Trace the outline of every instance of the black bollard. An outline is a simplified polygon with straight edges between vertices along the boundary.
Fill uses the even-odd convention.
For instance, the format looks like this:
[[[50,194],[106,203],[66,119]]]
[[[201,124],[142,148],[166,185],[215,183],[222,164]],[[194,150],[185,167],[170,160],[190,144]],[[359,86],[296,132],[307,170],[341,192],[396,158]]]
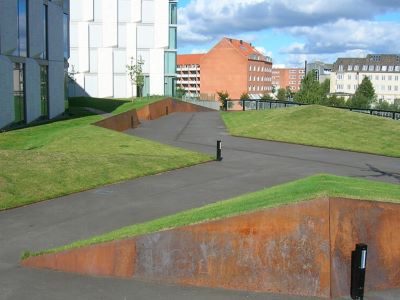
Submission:
[[[223,157],[222,159],[222,144],[221,140],[218,140],[217,143],[217,155],[216,160],[218,161],[222,161]]]
[[[351,272],[351,298],[355,300],[363,300],[364,294],[365,275],[366,271],[367,249],[367,244],[357,244],[356,249],[352,251]]]

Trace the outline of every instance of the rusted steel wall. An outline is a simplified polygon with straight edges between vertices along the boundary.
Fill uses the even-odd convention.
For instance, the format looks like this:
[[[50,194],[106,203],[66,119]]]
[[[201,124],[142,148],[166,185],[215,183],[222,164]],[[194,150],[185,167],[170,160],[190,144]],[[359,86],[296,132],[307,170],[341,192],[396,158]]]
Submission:
[[[340,199],[331,199],[331,235],[332,293],[333,297],[345,295],[349,295],[350,287],[351,261],[351,253],[354,249],[356,243],[367,243],[368,249],[365,290],[374,290],[388,288],[400,288],[400,205],[396,204],[377,202]]]
[[[203,107],[188,103],[176,101],[170,98],[169,98],[145,106],[137,110],[136,109],[114,116],[108,118],[95,123],[95,125],[106,128],[118,131],[124,131],[131,128],[135,128],[140,125],[140,121],[147,120],[153,120],[175,112],[199,112],[212,111],[211,109]]]
[[[135,247],[135,239],[128,239],[126,240],[115,241],[66,251],[54,254],[50,254],[33,257],[23,260],[21,264],[26,267],[43,268],[76,273],[99,276],[132,277],[134,273],[135,259],[136,254]]]
[[[296,295],[329,297],[330,293],[329,219],[329,200],[325,199],[300,203],[202,224],[175,229],[137,238],[136,248],[137,256],[135,277],[147,280],[164,281],[181,284],[291,294]]]

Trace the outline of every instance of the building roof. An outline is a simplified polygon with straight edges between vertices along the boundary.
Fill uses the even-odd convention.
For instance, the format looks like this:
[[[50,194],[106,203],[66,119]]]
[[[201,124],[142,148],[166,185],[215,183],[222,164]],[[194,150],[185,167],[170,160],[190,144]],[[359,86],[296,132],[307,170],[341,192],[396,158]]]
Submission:
[[[201,58],[206,54],[180,54],[182,55],[177,55],[177,65],[194,65],[192,64],[200,65]]]
[[[394,54],[370,54],[363,58],[338,58],[333,67],[333,71],[336,72],[339,70],[339,66],[342,66],[342,71],[352,71],[375,72],[400,72],[400,55]],[[353,68],[358,65],[357,69]]]
[[[264,55],[260,52],[250,43],[248,43],[242,40],[240,40],[229,38],[223,38],[226,40],[244,56],[248,58],[248,59],[266,61],[272,62],[271,58],[268,57]]]

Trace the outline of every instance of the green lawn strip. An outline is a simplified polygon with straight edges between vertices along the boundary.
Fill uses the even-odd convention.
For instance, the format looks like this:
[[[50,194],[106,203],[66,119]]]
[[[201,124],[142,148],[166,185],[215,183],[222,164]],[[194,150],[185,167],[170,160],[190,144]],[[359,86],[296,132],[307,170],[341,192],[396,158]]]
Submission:
[[[208,155],[197,153],[109,130],[91,125],[96,121],[101,120],[102,116],[88,116],[72,119],[0,134],[0,210],[17,207],[108,184],[155,174],[212,160]],[[76,114],[85,113],[80,108],[74,108]]]
[[[306,106],[259,111],[235,112],[222,112],[222,117],[231,135],[278,141],[346,150],[396,157],[400,157],[400,122],[380,117],[367,115],[334,108],[312,105]]]
[[[367,180],[336,176],[325,174],[319,174],[292,182],[276,186],[216,203],[182,212],[151,221],[126,227],[98,236],[85,240],[78,241],[68,245],[35,253],[24,252],[24,257],[41,255],[47,253],[53,253],[71,249],[114,240],[122,239],[155,232],[227,217],[292,203],[313,199],[320,196],[339,197],[400,203],[400,185],[391,184]]]
[[[69,108],[80,107],[87,107],[96,109],[105,112],[115,114],[119,114],[133,109],[137,109],[149,104],[159,101],[166,97],[156,96],[152,96],[150,97],[146,97],[134,99],[133,101],[130,99],[107,99],[101,98],[79,97],[69,98]]]

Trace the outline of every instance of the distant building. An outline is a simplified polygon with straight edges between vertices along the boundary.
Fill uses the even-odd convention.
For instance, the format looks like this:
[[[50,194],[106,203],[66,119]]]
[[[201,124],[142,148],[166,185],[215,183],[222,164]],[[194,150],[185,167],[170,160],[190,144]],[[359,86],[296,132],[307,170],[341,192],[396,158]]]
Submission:
[[[277,90],[281,88],[287,89],[285,88],[289,87],[290,88],[292,92],[296,92],[300,90],[301,84],[302,81],[305,75],[305,71],[304,68],[273,68],[272,71],[272,84],[275,88]]]
[[[76,84],[71,86],[69,90],[72,96],[88,95],[95,97],[109,97],[124,98],[138,95],[137,87],[132,88],[127,71],[126,65],[136,64],[141,58],[144,62],[143,68],[144,80],[143,95],[174,95],[176,88],[177,18],[177,0],[148,0],[144,1],[132,0],[99,0],[93,1],[71,0],[71,47],[70,72],[74,73]]]
[[[64,90],[65,68],[69,55],[68,33],[69,29],[69,0],[59,0],[55,1],[41,0],[32,1],[24,0],[0,0],[0,128],[13,124],[26,124],[39,119],[51,119],[63,113],[65,109],[65,95]]]
[[[310,63],[306,63],[306,70],[307,74],[311,71],[313,71],[315,75],[316,80],[317,80],[321,83],[323,83],[326,79],[330,79],[330,75],[333,67],[333,65],[318,61]]]
[[[191,97],[200,97],[200,86],[201,82],[200,77],[200,63],[201,59],[205,54],[184,54],[177,56],[177,87],[181,88],[181,89],[185,90],[186,94]]]
[[[368,77],[371,81],[374,87],[378,100],[385,100],[392,103],[394,99],[400,99],[400,55],[379,54],[377,55],[368,55],[364,58],[340,58],[334,63],[331,78],[331,83],[330,92],[336,94],[353,95],[362,81],[364,77]]]
[[[223,38],[218,44],[200,58],[200,71],[201,77],[200,92],[202,98],[217,99],[216,94],[219,91],[227,91],[231,99],[239,99],[243,93],[248,93],[251,98],[258,98],[263,94],[272,92],[272,59],[262,54],[258,51],[250,44],[243,41],[229,38]]]

